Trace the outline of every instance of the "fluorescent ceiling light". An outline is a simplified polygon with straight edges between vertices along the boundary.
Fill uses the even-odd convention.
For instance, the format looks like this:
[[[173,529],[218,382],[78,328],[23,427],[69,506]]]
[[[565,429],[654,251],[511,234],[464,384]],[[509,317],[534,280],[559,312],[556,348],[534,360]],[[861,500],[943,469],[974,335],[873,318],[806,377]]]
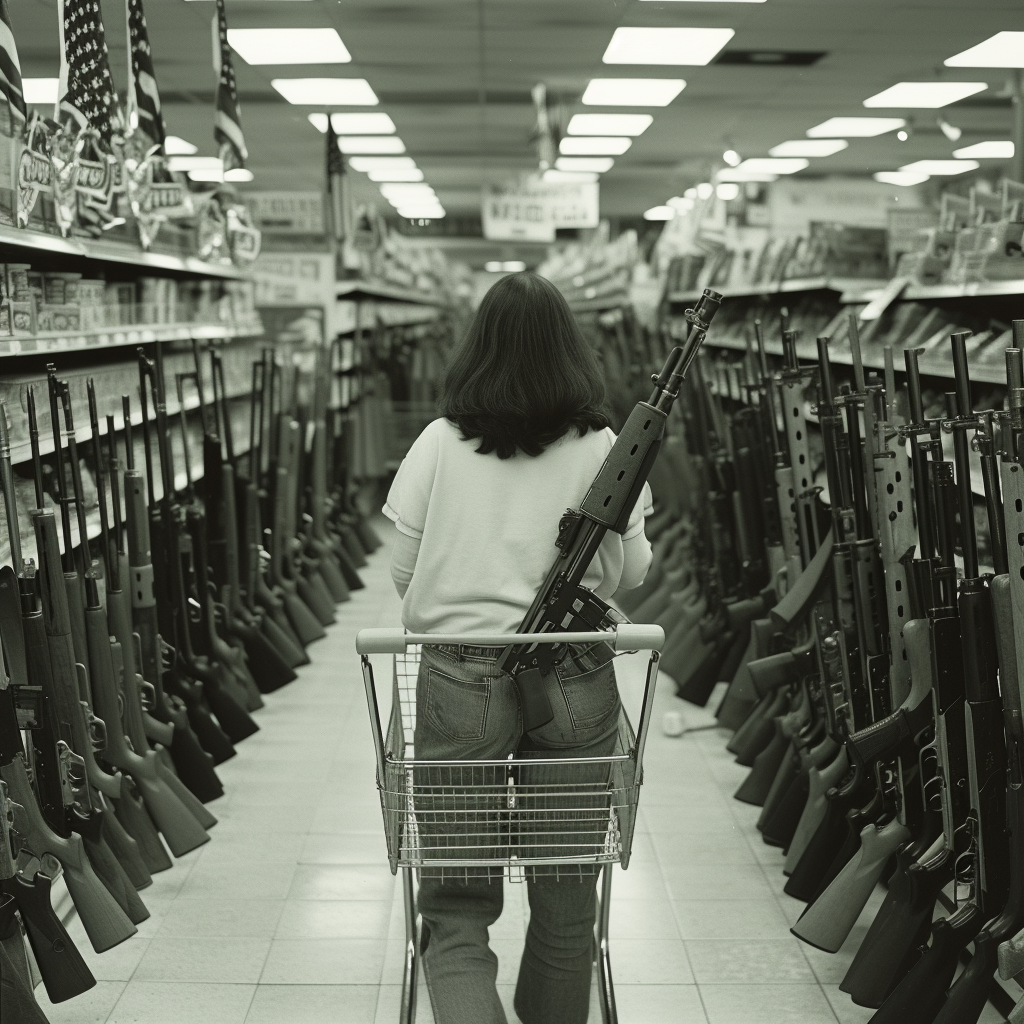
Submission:
[[[251,182],[254,178],[254,174],[249,168],[231,168],[223,173],[223,180],[227,182]]]
[[[742,159],[738,153],[732,149],[728,149],[723,154],[723,161],[731,167],[737,167],[742,161]]]
[[[167,135],[164,141],[164,151],[167,156],[178,155],[193,155],[197,153],[197,147],[184,139],[173,135]]]
[[[902,166],[898,169],[903,172],[915,172],[928,175],[947,176],[960,174],[968,171],[977,169],[980,165],[976,161],[968,159],[950,160],[923,159]]]
[[[701,182],[696,187],[696,194],[698,199],[703,200],[709,199],[714,193],[714,186],[708,182]]]
[[[806,135],[811,138],[831,138],[874,137],[904,127],[906,121],[901,118],[861,117],[833,117],[807,131]]]
[[[435,198],[435,193],[433,188],[428,184],[397,183],[381,185],[380,191],[386,198],[390,198],[394,196],[417,196]]]
[[[364,173],[373,170],[398,169],[406,169],[415,168],[416,164],[412,157],[406,156],[354,156],[349,160],[349,164],[353,170]]]
[[[224,173],[222,168],[214,168],[197,168],[186,172],[189,179],[194,181],[217,182],[223,182],[224,178]]]
[[[397,136],[339,136],[338,141],[338,147],[343,154],[400,154],[405,153],[405,147],[403,141]]]
[[[987,89],[987,83],[971,82],[902,82],[866,99],[863,104],[866,107],[915,108],[940,108]]]
[[[672,206],[666,205],[652,207],[643,213],[644,219],[650,221],[668,221],[674,218],[677,212]]]
[[[654,120],[650,114],[575,114],[570,120],[567,129],[568,135],[585,136],[637,136],[643,133]]]
[[[716,194],[718,198],[724,201],[731,201],[737,199],[740,191],[738,183],[720,183],[716,188]]]
[[[249,65],[323,64],[346,63],[351,62],[351,55],[334,28],[245,28],[241,29],[228,29],[228,43]]]
[[[1014,155],[1015,149],[1013,141],[984,141],[954,151],[953,156],[959,159],[1011,159]]]
[[[22,85],[23,95],[26,102],[30,104],[51,104],[57,102],[59,87],[59,78],[22,78]]]
[[[218,157],[199,156],[189,155],[169,156],[168,163],[168,170],[187,172],[195,170],[223,169],[223,161]]]
[[[555,169],[548,169],[543,174],[543,181],[551,183],[590,183],[598,181],[598,174],[594,172],[576,171],[566,171]]]
[[[805,139],[787,141],[773,147],[768,151],[771,157],[800,157],[817,158],[830,156],[848,148],[848,143],[842,139]]]
[[[740,172],[777,174],[786,175],[796,173],[809,166],[809,161],[804,158],[750,158],[742,162],[736,169]]]
[[[700,66],[707,65],[736,33],[731,28],[653,27],[621,27],[616,29],[602,59],[607,64],[695,65]]]
[[[681,79],[596,78],[590,81],[582,98],[582,103],[586,105],[620,106],[650,106],[663,107],[671,103],[685,87],[686,83]]]
[[[395,124],[387,113],[367,112],[365,113],[334,113],[330,115],[330,121],[339,137],[345,135],[359,136],[364,135],[387,135],[396,132]],[[328,115],[324,113],[309,113],[308,121],[322,133],[326,133],[328,124]]]
[[[883,171],[877,172],[873,175],[873,179],[881,183],[905,187],[920,184],[930,179],[929,175],[924,173],[905,171]]]
[[[378,182],[419,182],[423,180],[423,172],[418,168],[407,168],[383,169],[369,171],[368,176],[371,181]]]
[[[573,156],[578,155],[606,155],[613,156],[622,155],[631,147],[632,139],[625,137],[603,136],[594,137],[566,136],[561,139],[559,145],[560,154]]]
[[[680,197],[676,196],[667,201],[667,205],[673,207],[677,212],[682,213],[687,212],[693,208],[694,204],[693,198],[685,196]]]
[[[1024,31],[1001,31],[980,43],[945,60],[945,65],[955,67],[981,67],[1020,68],[1024,67]]]
[[[614,159],[610,157],[558,157],[554,165],[558,170],[569,171],[590,171],[601,173],[609,171],[614,164]]]
[[[377,105],[379,101],[366,79],[350,78],[291,78],[289,79],[272,79],[271,84],[289,103],[297,105],[331,106],[336,105]]]
[[[763,3],[767,0],[685,0],[685,2],[727,2],[750,3]],[[667,2],[682,2],[682,0],[667,0]],[[646,2],[659,2],[659,0],[646,0]],[[666,0],[660,0],[660,2],[666,2]]]
[[[435,219],[443,219],[446,214],[445,209],[439,205],[431,205],[429,206],[401,206],[397,207],[397,213],[404,218],[413,220],[424,219],[430,220]]]
[[[526,271],[526,264],[521,261],[487,261],[484,265],[485,271],[493,273],[511,273]]]
[[[719,170],[715,175],[716,181],[731,182],[772,182],[778,179],[778,173],[758,172],[736,168]]]

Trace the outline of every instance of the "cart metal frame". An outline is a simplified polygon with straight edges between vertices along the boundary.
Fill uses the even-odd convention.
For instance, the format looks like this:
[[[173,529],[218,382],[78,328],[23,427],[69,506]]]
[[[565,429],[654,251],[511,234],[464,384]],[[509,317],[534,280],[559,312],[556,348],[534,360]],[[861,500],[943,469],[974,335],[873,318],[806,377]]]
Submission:
[[[415,873],[428,872],[447,877],[502,874],[511,881],[521,881],[530,873],[576,874],[601,871],[602,877],[594,935],[602,1024],[618,1024],[608,939],[613,864],[628,867],[642,776],[643,754],[649,730],[664,632],[661,627],[625,623],[608,632],[541,634],[409,634],[400,629],[363,629],[356,638],[376,755],[376,772],[392,874],[402,869],[405,928],[405,946],[400,1024],[415,1024],[421,941]],[[500,646],[513,643],[587,643],[608,641],[617,653],[651,651],[637,731],[622,711],[616,745],[611,755],[588,758],[548,758],[513,754],[502,760],[432,761],[415,759],[416,686],[420,644]],[[387,733],[382,730],[371,654],[394,654],[393,701]],[[545,769],[556,769],[552,778],[545,780]]]

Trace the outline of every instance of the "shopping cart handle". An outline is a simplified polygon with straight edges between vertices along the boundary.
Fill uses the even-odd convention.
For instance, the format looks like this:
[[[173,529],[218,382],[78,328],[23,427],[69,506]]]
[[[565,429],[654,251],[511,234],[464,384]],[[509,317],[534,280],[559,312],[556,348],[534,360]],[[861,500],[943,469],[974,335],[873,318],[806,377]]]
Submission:
[[[360,655],[404,653],[408,645],[424,644],[441,645],[470,644],[480,646],[505,646],[511,644],[544,643],[590,643],[602,640],[611,643],[617,652],[636,650],[661,650],[665,640],[664,630],[660,625],[624,623],[617,626],[615,631],[529,634],[478,633],[436,634],[407,633],[401,627],[381,628],[366,628],[359,631],[356,638],[356,650]]]

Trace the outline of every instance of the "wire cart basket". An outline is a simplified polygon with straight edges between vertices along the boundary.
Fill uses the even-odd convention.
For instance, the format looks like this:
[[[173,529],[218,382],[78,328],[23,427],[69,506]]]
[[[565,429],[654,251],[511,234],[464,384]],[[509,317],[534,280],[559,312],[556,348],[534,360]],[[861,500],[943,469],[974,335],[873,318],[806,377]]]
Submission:
[[[609,948],[609,921],[612,865],[628,867],[642,775],[643,753],[649,728],[664,631],[658,626],[622,624],[610,632],[542,634],[409,634],[400,629],[362,629],[357,637],[377,762],[377,775],[391,871],[402,869],[406,935],[400,1024],[415,1024],[421,938],[414,873],[446,879],[507,877],[511,882],[542,874],[562,876],[603,873],[595,931],[599,992],[603,1024],[617,1024]],[[519,752],[501,760],[418,761],[415,755],[416,693],[420,644],[471,644],[487,646],[533,643],[589,643],[609,641],[616,652],[651,651],[637,732],[623,710],[614,747],[609,755],[583,758],[550,758],[543,752]],[[392,709],[386,735],[381,723],[370,654],[394,654]]]

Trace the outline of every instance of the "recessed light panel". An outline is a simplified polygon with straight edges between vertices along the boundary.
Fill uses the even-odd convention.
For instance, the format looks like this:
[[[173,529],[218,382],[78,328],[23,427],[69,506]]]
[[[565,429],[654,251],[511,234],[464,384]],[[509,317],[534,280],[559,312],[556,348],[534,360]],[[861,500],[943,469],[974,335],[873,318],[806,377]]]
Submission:
[[[775,181],[779,177],[778,172],[773,172],[745,170],[740,167],[735,168],[726,168],[715,173],[716,181],[733,182],[762,182],[766,183]]]
[[[980,43],[945,60],[945,65],[955,67],[979,67],[1020,68],[1024,67],[1024,31],[1001,31]]]
[[[958,149],[953,152],[954,157],[961,159],[1011,159],[1014,155],[1015,149],[1013,141],[985,141]]]
[[[352,57],[334,28],[246,28],[241,29],[228,29],[228,41],[232,48],[250,65],[322,64],[349,63]]]
[[[676,210],[671,206],[665,205],[650,208],[644,212],[643,216],[645,220],[652,221],[670,221],[676,216]]]
[[[904,165],[899,168],[900,172],[916,173],[939,176],[949,176],[964,173],[968,171],[977,169],[980,165],[974,160],[934,160],[924,159]]]
[[[447,213],[441,205],[428,205],[426,206],[401,206],[397,207],[397,213],[404,218],[412,220],[424,220],[443,219]]]
[[[614,159],[610,157],[563,157],[556,158],[555,168],[559,170],[570,171],[590,171],[601,173],[609,171],[614,164]]]
[[[873,174],[873,179],[881,183],[905,187],[921,184],[929,179],[929,175],[924,173],[907,171],[893,171],[891,172],[884,171]]]
[[[867,107],[910,108],[940,108],[987,89],[987,83],[971,82],[901,82],[865,100],[863,105]]]
[[[555,169],[549,169],[544,172],[542,177],[545,182],[554,183],[591,183],[599,181],[597,172],[576,171],[566,171]]]
[[[575,114],[570,120],[567,130],[569,135],[590,136],[637,136],[643,133],[654,120],[650,114]]]
[[[681,79],[631,79],[599,78],[591,80],[582,98],[582,103],[586,105],[619,106],[648,106],[663,107],[671,103],[687,84]]]
[[[797,173],[809,166],[809,160],[801,158],[750,158],[742,162],[736,169],[740,172],[785,175]]]
[[[186,140],[173,135],[167,135],[164,141],[164,151],[167,156],[178,155],[194,155],[197,151],[197,147]]]
[[[57,102],[59,88],[59,78],[22,78],[22,87],[24,99],[29,104],[52,104]]]
[[[254,180],[254,174],[250,169],[242,167],[235,167],[224,172],[223,179],[227,182],[249,182]]]
[[[603,63],[610,64],[686,65],[702,66],[709,64],[735,34],[732,28],[653,27],[621,27],[616,29],[603,57]]]
[[[341,152],[347,155],[352,154],[405,154],[405,147],[403,141],[397,136],[339,136],[338,145]]]
[[[630,148],[632,140],[626,137],[603,136],[593,137],[567,136],[561,139],[559,143],[559,150],[561,154],[569,156],[584,155],[600,155],[613,156],[622,155]]]
[[[393,120],[385,113],[333,113],[330,118],[336,134],[340,136],[345,135],[359,136],[368,135],[386,135],[394,133],[396,129]],[[328,124],[328,114],[318,112],[308,114],[308,121],[322,133],[326,133]]]
[[[360,172],[366,172],[374,170],[415,168],[416,164],[412,157],[408,156],[354,156],[348,161],[353,170]]]
[[[804,139],[786,141],[770,149],[769,154],[773,157],[799,157],[818,158],[830,156],[848,148],[848,143],[842,139]]]
[[[875,137],[903,127],[906,122],[901,118],[863,117],[833,117],[805,132],[809,138],[836,138]]]
[[[292,79],[273,79],[270,84],[290,103],[297,105],[325,106],[344,105],[377,105],[379,101],[366,79],[330,78],[294,78]]]
[[[381,194],[390,201],[396,201],[400,199],[407,200],[409,206],[415,201],[432,201],[436,199],[436,195],[432,187],[427,183],[417,184],[382,184],[380,190]]]
[[[419,168],[406,168],[376,169],[368,171],[369,180],[376,182],[419,182],[423,180],[423,172]]]

